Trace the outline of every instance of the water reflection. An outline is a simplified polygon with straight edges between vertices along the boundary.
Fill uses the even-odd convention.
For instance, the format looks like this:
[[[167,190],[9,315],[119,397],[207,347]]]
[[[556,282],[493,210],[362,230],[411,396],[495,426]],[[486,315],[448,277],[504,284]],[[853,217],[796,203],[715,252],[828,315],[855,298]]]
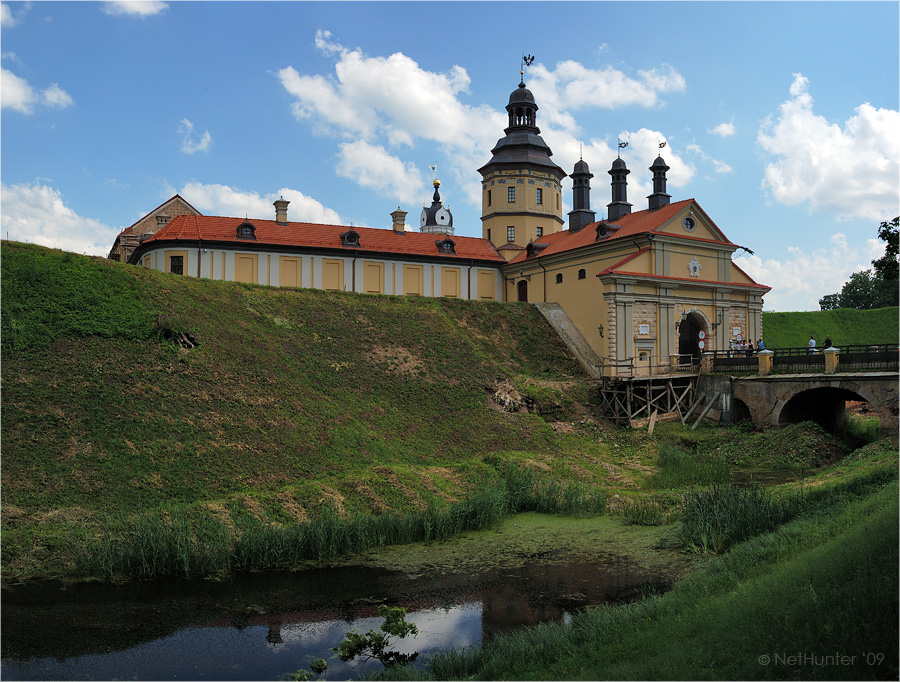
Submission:
[[[6,680],[35,679],[204,679],[237,680],[277,679],[306,667],[313,658],[329,659],[328,680],[359,676],[366,668],[342,663],[330,653],[350,629],[378,629],[377,606],[382,603],[405,606],[421,634],[396,648],[405,653],[420,652],[418,666],[428,654],[445,648],[472,645],[520,626],[545,621],[561,622],[576,608],[635,598],[645,585],[663,586],[663,576],[648,574],[624,560],[602,563],[532,564],[523,568],[474,573],[410,575],[376,568],[344,567],[293,573],[236,576],[223,583],[169,580],[125,585],[33,586],[4,589],[1,615],[3,632],[2,677]]]

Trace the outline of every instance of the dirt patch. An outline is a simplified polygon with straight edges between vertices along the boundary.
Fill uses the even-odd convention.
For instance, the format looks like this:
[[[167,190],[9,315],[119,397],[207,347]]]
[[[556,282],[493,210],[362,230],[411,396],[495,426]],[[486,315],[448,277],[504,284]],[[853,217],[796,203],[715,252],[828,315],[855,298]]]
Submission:
[[[304,523],[308,518],[308,514],[303,506],[297,500],[292,491],[286,490],[278,494],[276,498],[280,503],[286,514],[296,523]]]
[[[230,512],[220,503],[210,503],[212,502],[201,505],[201,506],[209,511],[213,517],[224,525],[229,531],[233,532],[235,528],[233,522]]]
[[[261,519],[264,517],[264,510],[261,504],[256,500],[247,495],[239,495],[238,498],[254,518]]]
[[[39,522],[60,522],[68,524],[79,524],[89,521],[94,518],[94,513],[77,506],[51,510],[47,512],[40,517]]]
[[[330,505],[336,514],[341,517],[346,517],[347,514],[344,505],[344,496],[336,490],[327,486],[322,486],[322,493],[323,501]]]
[[[398,345],[392,345],[390,346],[378,346],[374,348],[369,352],[369,356],[373,358],[377,361],[386,362],[390,364],[393,371],[403,374],[406,374],[419,371],[425,367],[424,361],[403,347]]]
[[[384,501],[371,487],[364,483],[358,481],[353,484],[352,489],[354,493],[368,500],[369,504],[368,506],[370,511],[377,514],[387,511],[390,509]]]

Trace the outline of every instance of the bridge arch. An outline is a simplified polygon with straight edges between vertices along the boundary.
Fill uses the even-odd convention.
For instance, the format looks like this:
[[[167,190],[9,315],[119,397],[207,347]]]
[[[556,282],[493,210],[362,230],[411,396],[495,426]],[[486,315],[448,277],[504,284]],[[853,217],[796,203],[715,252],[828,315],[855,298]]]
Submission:
[[[864,397],[849,389],[828,386],[824,386],[796,392],[788,401],[784,403],[778,415],[778,425],[782,426],[807,421],[813,421],[827,431],[834,432],[841,426],[845,413],[845,408],[847,400],[853,400],[870,402]]]

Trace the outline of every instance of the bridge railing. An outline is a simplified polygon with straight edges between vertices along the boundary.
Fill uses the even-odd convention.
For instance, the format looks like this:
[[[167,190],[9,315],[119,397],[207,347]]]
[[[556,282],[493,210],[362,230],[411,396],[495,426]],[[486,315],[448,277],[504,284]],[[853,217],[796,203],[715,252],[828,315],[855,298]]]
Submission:
[[[888,344],[866,344],[844,345],[837,347],[837,372],[848,371],[897,370],[900,365],[900,344],[890,343]],[[807,347],[769,348],[772,353],[772,372],[778,373],[807,372],[826,372],[826,354],[822,348],[811,349]],[[759,369],[758,351],[724,350],[704,351],[704,356],[710,359],[711,370],[715,372],[756,373]]]

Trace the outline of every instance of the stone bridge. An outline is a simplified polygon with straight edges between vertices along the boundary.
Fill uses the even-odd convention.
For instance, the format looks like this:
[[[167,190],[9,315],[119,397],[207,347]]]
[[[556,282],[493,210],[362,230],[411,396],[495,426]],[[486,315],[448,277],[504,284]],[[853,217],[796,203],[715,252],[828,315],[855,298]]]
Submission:
[[[774,427],[805,421],[814,421],[832,432],[842,422],[846,401],[865,401],[879,417],[883,434],[896,433],[898,429],[898,371],[829,374],[794,374],[731,378],[731,416],[734,421],[748,414],[756,425]]]

